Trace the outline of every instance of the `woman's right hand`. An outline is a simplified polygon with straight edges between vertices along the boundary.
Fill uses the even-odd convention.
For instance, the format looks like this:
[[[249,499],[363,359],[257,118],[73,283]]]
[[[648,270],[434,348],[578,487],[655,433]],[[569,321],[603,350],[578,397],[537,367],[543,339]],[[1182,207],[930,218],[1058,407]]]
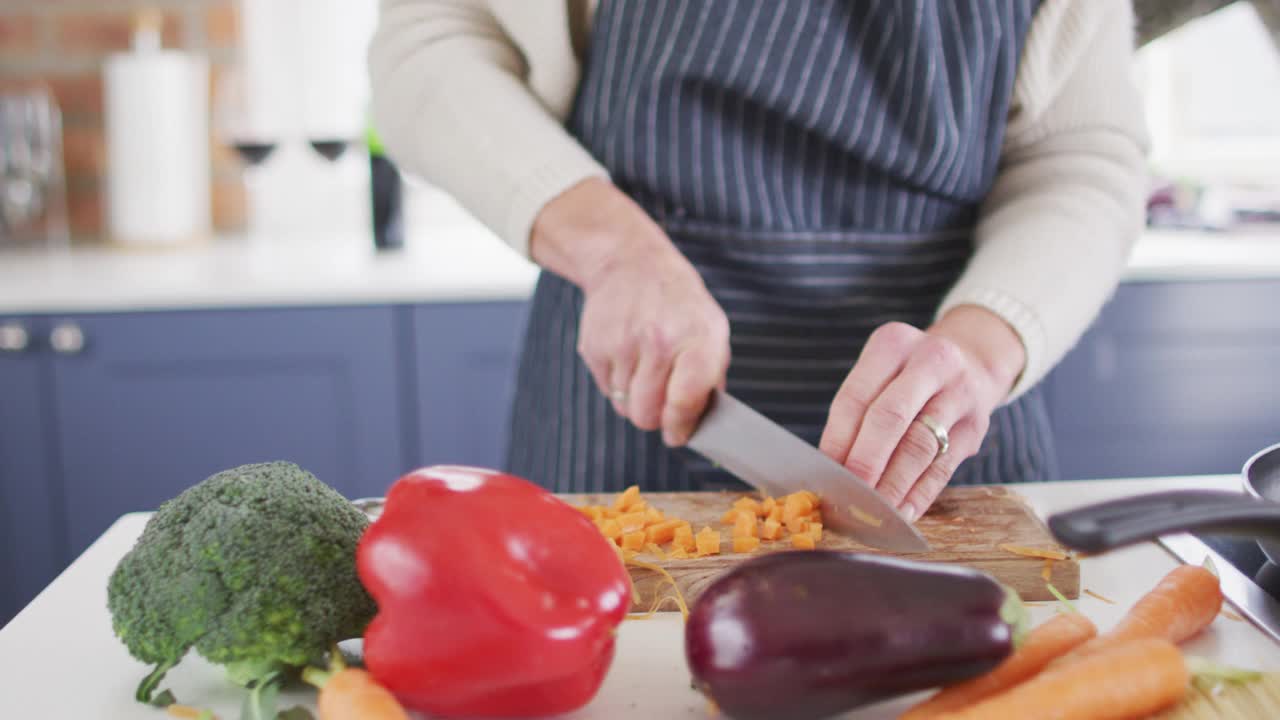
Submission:
[[[674,447],[685,444],[701,416],[713,389],[723,386],[730,358],[728,320],[696,271],[655,222],[628,197],[605,179],[590,179],[573,186],[545,206],[534,223],[530,250],[535,262],[577,284],[584,292],[585,304],[580,323],[578,349],[602,393],[611,399],[616,411],[644,430],[662,429],[664,442]]]

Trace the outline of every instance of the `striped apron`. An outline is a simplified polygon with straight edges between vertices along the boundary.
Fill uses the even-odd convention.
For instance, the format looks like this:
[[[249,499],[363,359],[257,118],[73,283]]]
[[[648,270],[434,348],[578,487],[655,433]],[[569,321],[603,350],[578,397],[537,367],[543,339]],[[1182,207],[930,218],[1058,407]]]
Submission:
[[[978,207],[993,182],[1021,48],[1037,3],[1031,0],[807,0],[803,2],[672,0],[600,0],[580,91],[567,126],[608,169],[615,183],[650,213],[699,272],[730,320],[732,357],[727,390],[816,446],[834,396],[873,329],[892,320],[925,327],[971,257]],[[575,350],[583,297],[578,288],[552,272],[543,272],[534,291],[512,413],[508,469],[558,492],[614,492],[634,483],[651,492],[738,487],[742,485],[690,450],[666,448],[658,432],[643,432],[615,413]],[[981,450],[958,467],[953,484],[1042,481],[1057,474],[1043,394],[1034,389],[996,411]]]

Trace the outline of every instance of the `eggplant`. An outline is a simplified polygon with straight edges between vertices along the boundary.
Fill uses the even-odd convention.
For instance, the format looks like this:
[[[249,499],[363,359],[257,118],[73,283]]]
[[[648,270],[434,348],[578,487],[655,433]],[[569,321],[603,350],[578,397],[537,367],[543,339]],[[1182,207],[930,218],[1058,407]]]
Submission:
[[[787,551],[757,556],[720,576],[697,597],[685,628],[685,653],[695,688],[712,700],[723,714],[736,720],[816,720],[902,695],[968,679],[989,671],[1010,655],[1028,620],[1018,595],[987,574],[973,569],[866,554],[829,551]]]

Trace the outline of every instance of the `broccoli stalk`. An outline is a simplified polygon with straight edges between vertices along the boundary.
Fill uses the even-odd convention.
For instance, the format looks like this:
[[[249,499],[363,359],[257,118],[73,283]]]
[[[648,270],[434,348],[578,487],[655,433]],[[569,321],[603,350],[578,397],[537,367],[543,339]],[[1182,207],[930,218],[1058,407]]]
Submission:
[[[107,597],[114,630],[134,657],[155,667],[136,690],[139,702],[150,702],[163,677],[193,647],[202,657],[225,668],[230,681],[256,690],[323,657],[332,644],[361,635],[377,608],[359,581],[355,566],[355,549],[369,519],[335,491],[292,463],[272,462],[238,467],[215,474],[160,506],[129,553],[121,561],[110,578]]]

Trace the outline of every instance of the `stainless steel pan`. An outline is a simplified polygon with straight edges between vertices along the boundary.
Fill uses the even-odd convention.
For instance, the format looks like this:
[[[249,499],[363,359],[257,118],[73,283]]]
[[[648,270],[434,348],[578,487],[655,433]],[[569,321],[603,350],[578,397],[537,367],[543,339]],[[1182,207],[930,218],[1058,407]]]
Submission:
[[[1178,532],[1199,532],[1205,534],[1228,535],[1255,539],[1271,562],[1280,566],[1280,443],[1259,451],[1245,463],[1241,474],[1242,492],[1205,491],[1188,490],[1160,492],[1091,505],[1051,516],[1048,520],[1049,528],[1058,541],[1071,548],[1096,553]]]

